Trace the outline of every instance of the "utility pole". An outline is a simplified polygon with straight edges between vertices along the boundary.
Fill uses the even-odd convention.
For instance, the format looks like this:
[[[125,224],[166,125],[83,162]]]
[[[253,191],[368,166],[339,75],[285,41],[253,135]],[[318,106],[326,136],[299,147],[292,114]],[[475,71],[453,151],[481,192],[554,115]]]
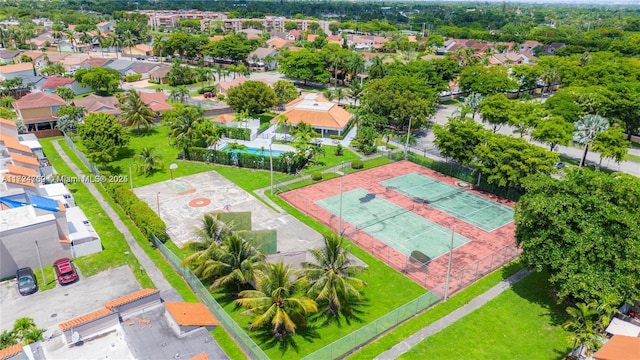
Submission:
[[[35,244],[40,267],[41,269],[43,281],[44,282],[43,286],[47,285],[46,284],[46,279],[44,269],[42,262],[40,253],[39,248],[38,242],[36,241],[35,240]]]
[[[444,295],[443,301],[447,302],[449,290],[450,277],[451,275],[452,261],[453,248],[454,236],[455,232],[454,231],[454,226],[452,223],[451,228],[451,238],[449,256],[448,262],[447,273],[445,284]]]

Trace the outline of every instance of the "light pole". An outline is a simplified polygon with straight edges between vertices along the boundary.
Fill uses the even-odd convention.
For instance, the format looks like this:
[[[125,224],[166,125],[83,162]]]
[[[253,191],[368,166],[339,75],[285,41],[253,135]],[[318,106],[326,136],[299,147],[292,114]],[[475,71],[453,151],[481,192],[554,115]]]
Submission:
[[[445,283],[444,296],[443,301],[447,301],[448,297],[449,287],[450,278],[451,274],[452,260],[453,248],[454,236],[455,232],[454,231],[454,226],[456,226],[452,224],[450,225],[451,231],[451,236],[450,247],[448,265],[447,270],[447,274]]]
[[[35,240],[35,244],[40,267],[41,269],[43,281],[46,286],[46,279],[44,269],[42,262],[40,253],[39,248],[38,242],[36,241]]]
[[[272,149],[273,137],[269,145],[270,165],[270,186],[271,194],[273,197],[274,192],[273,189],[274,183],[273,172]]]
[[[157,213],[159,217],[160,215],[160,205],[159,198],[160,192],[157,192],[156,201],[157,199]]]
[[[130,190],[133,191],[133,185],[132,168],[132,164],[130,164],[129,167],[129,174],[130,186]]]
[[[410,117],[409,122],[407,136],[405,146],[404,159],[407,160],[408,154],[408,148],[409,144],[410,134],[411,127],[412,117]]]
[[[342,174],[340,178],[340,189],[339,210],[339,219],[338,230],[338,234],[341,238],[342,234],[342,213],[343,193],[343,188],[344,168],[344,161],[342,161],[341,164],[341,172]]]

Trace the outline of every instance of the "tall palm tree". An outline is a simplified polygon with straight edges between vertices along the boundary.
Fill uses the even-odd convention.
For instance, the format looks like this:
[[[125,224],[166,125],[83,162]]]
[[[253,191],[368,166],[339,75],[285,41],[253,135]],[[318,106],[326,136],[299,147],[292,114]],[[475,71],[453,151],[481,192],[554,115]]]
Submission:
[[[551,69],[546,71],[541,74],[540,78],[543,82],[547,88],[547,92],[551,93],[551,86],[555,84],[561,80],[560,73],[555,70]],[[542,97],[544,97],[544,86],[543,88]]]
[[[345,96],[344,90],[341,88],[336,88],[334,94],[335,96],[338,101],[338,105],[342,104],[341,103],[341,101]]]
[[[54,24],[52,28],[52,36],[56,41],[57,48],[59,52],[61,52],[60,41],[64,34],[63,30],[64,30],[63,26],[60,24]],[[4,42],[3,45],[4,47]]]
[[[294,334],[297,328],[306,324],[305,317],[317,311],[317,303],[303,295],[304,287],[304,282],[300,280],[294,280],[294,270],[288,265],[280,262],[275,264],[270,263],[265,272],[258,272],[256,279],[256,290],[245,290],[238,294],[240,298],[236,300],[238,304],[249,309],[244,314],[256,315],[250,325],[250,329],[262,328],[271,324],[273,328],[272,333],[275,338],[283,338],[290,334]]]
[[[201,82],[201,89],[204,88],[204,83],[209,80],[211,75],[211,71],[209,68],[203,67],[199,67],[194,69],[194,75],[195,79],[197,82]]]
[[[84,44],[86,49],[88,50],[91,47],[93,38],[85,31],[83,32],[82,32],[79,38],[79,41]]]
[[[130,56],[131,60],[133,59],[132,50],[132,49],[136,44],[136,40],[137,40],[133,34],[130,30],[128,30],[123,33],[122,41],[123,39],[123,44],[125,47],[129,47],[130,51]]]
[[[573,134],[573,141],[578,143],[584,146],[584,152],[580,163],[580,167],[584,166],[586,161],[589,145],[594,139],[597,133],[606,130],[609,126],[609,121],[605,118],[599,115],[587,114],[578,121],[574,123],[575,129],[576,129]]]
[[[170,94],[170,98],[181,103],[186,103],[186,101],[189,97],[189,91],[187,87],[183,85],[182,85],[173,89]]]
[[[182,149],[184,158],[190,159],[190,155],[189,150],[196,139],[200,138],[201,134],[200,127],[199,125],[204,121],[202,109],[192,106],[179,106],[178,108],[168,111],[163,114],[163,120],[170,124],[171,131],[169,136],[175,140],[175,145]]]
[[[96,36],[93,39],[93,41],[97,42],[99,45],[101,49],[102,56],[104,57],[104,49],[107,45],[108,43],[108,39],[103,35],[99,32],[98,32]]]
[[[360,98],[363,94],[363,90],[362,82],[356,81],[352,81],[351,85],[349,89],[348,93],[349,99],[350,97],[356,106],[357,106]]]
[[[224,70],[220,65],[216,64],[213,69],[214,71],[217,75],[218,82],[220,82],[224,73]]]
[[[591,62],[592,61],[592,57],[589,51],[585,51],[580,57],[580,66],[584,66]]]
[[[76,41],[75,34],[74,30],[70,29],[66,29],[63,31],[67,40],[73,48],[75,52],[75,49]]]
[[[59,96],[64,100],[65,100],[67,104],[68,106],[75,96],[75,94],[73,90],[69,88],[63,86],[59,86],[55,91],[55,94]]]
[[[347,58],[345,65],[347,72],[350,76],[351,81],[354,82],[354,80],[357,75],[365,70],[365,64],[363,58],[358,54],[353,54]]]
[[[154,171],[163,167],[162,157],[157,153],[153,147],[144,147],[134,158],[136,165],[136,169],[137,173],[143,175],[147,175],[153,173]]]
[[[377,56],[371,59],[372,63],[367,70],[369,80],[383,78],[388,72],[386,67],[384,66],[383,57]]]
[[[116,59],[118,59],[118,56],[119,50],[123,43],[122,40],[117,33],[114,32],[109,35],[109,46],[115,48]]]
[[[166,48],[165,41],[164,43],[162,35],[157,35],[152,39],[153,54],[159,56],[160,62],[162,62],[163,57],[163,53]]]
[[[472,119],[475,120],[475,117],[477,113],[478,113],[480,109],[480,105],[484,98],[481,94],[477,93],[473,93],[466,97],[464,101],[464,105],[468,106],[471,111],[472,115]]]
[[[319,249],[313,249],[309,251],[313,258],[314,262],[304,262],[301,274],[311,283],[306,295],[313,297],[318,304],[325,304],[325,311],[333,315],[337,315],[341,311],[346,314],[351,314],[350,305],[353,300],[361,300],[362,296],[358,289],[366,286],[365,282],[355,277],[364,271],[364,267],[353,265],[348,256],[348,249],[343,246],[343,238],[335,234],[324,237],[324,247]]]
[[[221,244],[226,237],[230,235],[230,231],[225,224],[218,220],[211,214],[205,214],[202,219],[201,224],[201,228],[197,229],[196,233],[204,242],[209,244],[215,242]]]
[[[130,126],[136,126],[138,135],[140,134],[140,126],[144,126],[147,130],[152,126],[153,122],[157,115],[143,101],[139,92],[131,88],[123,98],[120,106],[124,112],[122,116],[123,120]]]

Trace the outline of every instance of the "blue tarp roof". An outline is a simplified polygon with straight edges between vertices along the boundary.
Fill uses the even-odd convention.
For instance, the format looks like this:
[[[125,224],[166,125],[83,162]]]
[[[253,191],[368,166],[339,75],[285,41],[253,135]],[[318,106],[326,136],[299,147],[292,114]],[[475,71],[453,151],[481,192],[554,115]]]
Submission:
[[[27,205],[27,204],[23,202],[17,201],[10,199],[7,197],[3,197],[1,198],[0,199],[0,203],[1,203],[10,208],[16,208],[18,207]]]
[[[28,198],[31,205],[32,205],[36,208],[56,212],[60,210],[59,203],[57,200],[30,194],[27,194]]]

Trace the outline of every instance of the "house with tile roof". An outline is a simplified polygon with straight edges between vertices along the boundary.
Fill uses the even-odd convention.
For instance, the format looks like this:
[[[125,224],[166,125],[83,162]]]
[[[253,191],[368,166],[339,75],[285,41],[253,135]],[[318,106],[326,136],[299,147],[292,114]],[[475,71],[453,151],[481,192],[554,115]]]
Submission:
[[[30,82],[36,82],[42,78],[41,76],[38,76],[33,63],[15,63],[7,65],[0,66],[0,81],[4,81],[17,78],[21,78],[25,85]]]
[[[42,91],[52,93],[59,87],[63,87],[71,89],[75,95],[85,94],[94,90],[90,87],[82,85],[73,78],[48,77],[44,82],[40,88]]]
[[[57,112],[60,107],[67,104],[59,95],[43,92],[38,92],[26,95],[13,103],[13,106],[16,111],[18,116],[23,122],[29,131],[51,130],[54,129],[57,121]]]
[[[202,303],[167,302],[165,304],[166,312],[170,327],[179,335],[183,335],[199,327],[204,327],[208,330],[212,330],[219,325],[218,320],[214,317],[206,306]]]
[[[544,47],[544,52],[549,55],[554,55],[556,51],[565,47],[566,47],[566,44],[561,42],[554,42]]]
[[[77,66],[80,68],[90,69],[94,67],[105,67],[112,62],[116,60],[115,58],[105,58],[95,57],[91,57],[85,60],[80,64]]]
[[[222,114],[210,120],[213,122],[219,124],[226,124],[237,121],[235,115],[231,114]]]
[[[22,360],[27,358],[27,356],[23,351],[23,346],[20,344],[15,344],[10,346],[9,346],[1,350],[0,351],[0,360]]]
[[[138,44],[132,47],[127,47],[122,49],[122,55],[125,56],[151,56],[153,52],[153,48],[151,46],[144,44]]]
[[[105,66],[106,68],[110,68],[120,72],[120,74],[124,76],[125,72],[134,65],[135,65],[136,62],[126,58],[122,58],[114,61],[110,63]]]
[[[293,46],[293,42],[288,40],[282,39],[283,38],[273,36],[268,40],[266,42],[268,47],[276,49],[281,49],[287,47]]]
[[[493,65],[518,65],[522,64],[524,60],[518,54],[514,53],[500,53],[489,56],[489,63]]]
[[[615,335],[607,341],[596,353],[592,355],[593,359],[598,360],[636,360],[640,358],[640,338],[638,337],[619,335]]]
[[[153,111],[160,114],[166,111],[174,109],[174,107],[168,103],[168,99],[167,95],[163,92],[151,92],[153,93],[145,92],[140,93],[142,101]]]
[[[233,87],[237,86],[245,82],[250,80],[250,79],[243,77],[236,77],[236,78],[228,81],[220,82],[216,85],[217,92],[221,94],[225,94],[226,95],[229,89]],[[271,85],[267,80],[263,79],[258,79],[256,80],[251,80],[254,81],[259,81],[264,83],[270,86]]]
[[[72,105],[78,107],[82,107],[85,109],[85,113],[94,113],[103,112],[118,117],[122,112],[119,106],[119,101],[113,96],[101,96],[92,94],[83,98],[73,100]]]
[[[273,48],[263,48],[261,47],[251,52],[247,57],[247,62],[253,66],[258,67],[265,67],[269,69],[273,69],[277,67],[278,63],[275,57],[278,53],[277,49]],[[265,59],[270,58],[272,59],[267,63],[266,63]],[[257,62],[253,61],[255,56],[258,60]]]
[[[539,59],[529,51],[528,50],[526,51],[519,51],[518,54],[523,60],[524,65],[525,64],[528,64],[536,62]]]
[[[149,79],[158,83],[159,84],[166,84],[168,81],[168,74],[171,70],[170,66],[163,64],[159,65],[149,72]]]
[[[96,25],[96,26],[100,32],[109,32],[114,30],[115,29],[115,25],[110,22],[106,21],[108,22],[101,22],[97,24]]]
[[[19,58],[19,55],[23,52],[20,50],[0,50],[0,62],[8,64],[11,64],[15,62],[15,58]]]
[[[311,93],[302,96],[286,105],[286,109],[283,113],[272,120],[273,123],[277,123],[279,118],[284,117],[288,118],[288,124],[295,126],[303,122],[310,125],[315,130],[320,133],[323,138],[327,138],[333,135],[341,135],[346,128],[352,118],[352,114],[327,99],[322,95]]]
[[[133,75],[137,74],[141,75],[141,79],[148,80],[150,76],[150,72],[160,65],[147,62],[136,62],[134,65],[125,71],[125,75]]]
[[[533,49],[537,47],[541,47],[545,46],[541,43],[537,41],[533,40],[528,40],[526,41],[520,45],[520,51],[529,51],[533,53]]]

